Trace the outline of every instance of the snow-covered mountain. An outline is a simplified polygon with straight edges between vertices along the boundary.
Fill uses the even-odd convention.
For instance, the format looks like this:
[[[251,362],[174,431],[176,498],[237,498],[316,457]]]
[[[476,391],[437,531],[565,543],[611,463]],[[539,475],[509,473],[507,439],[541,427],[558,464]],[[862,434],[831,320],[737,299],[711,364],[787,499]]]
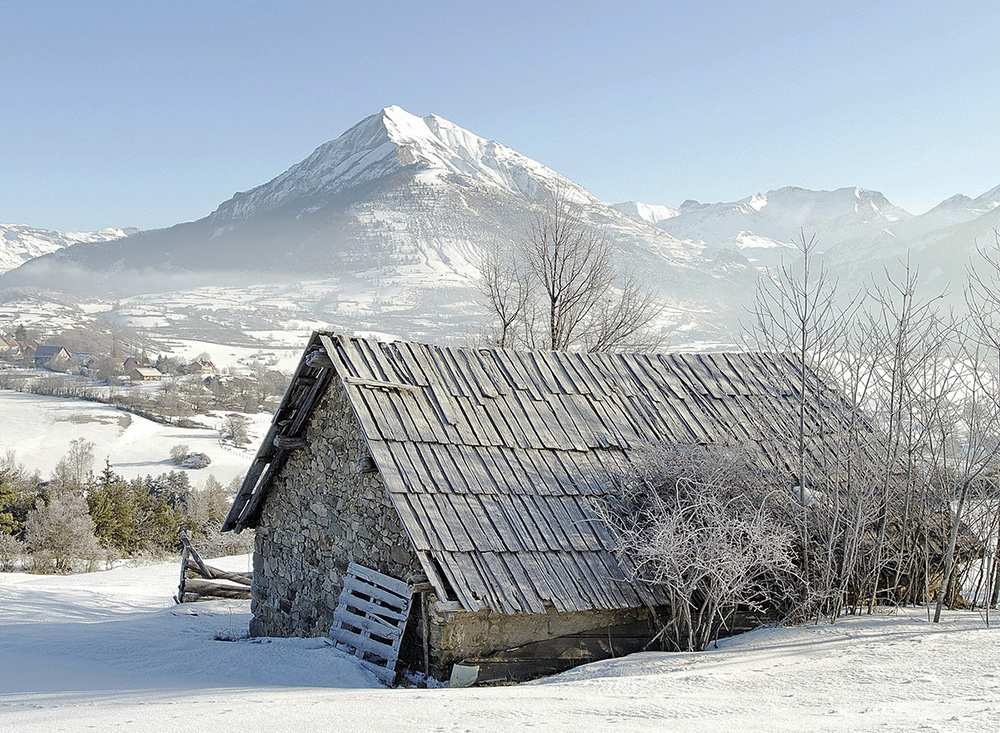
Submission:
[[[10,224],[0,223],[0,273],[14,269],[29,260],[58,250],[73,244],[99,242],[122,238],[139,231],[133,228],[108,228],[90,232],[64,232],[37,228],[22,224]]]
[[[993,231],[1000,222],[1000,185],[974,198],[959,193],[917,217],[888,201],[882,193],[860,188],[843,188],[831,191],[815,191],[790,187],[753,195],[736,202],[705,204],[690,200],[681,204],[675,215],[661,219],[649,213],[659,207],[631,202],[615,206],[635,218],[651,221],[680,240],[705,247],[706,252],[736,250],[755,265],[769,267],[797,256],[793,243],[802,235],[816,237],[817,249],[836,273],[856,279],[881,271],[885,265],[910,254],[915,263],[920,263],[928,277],[961,281],[970,254],[977,248],[993,242]]]
[[[433,185],[445,179],[462,179],[465,184],[476,184],[535,202],[540,195],[559,187],[570,189],[577,198],[591,199],[584,189],[539,163],[497,142],[484,139],[436,115],[419,118],[396,106],[391,106],[357,124],[338,138],[319,147],[307,158],[271,181],[248,192],[237,194],[214,212],[211,219],[224,221],[244,219],[274,210],[303,198],[328,200],[340,193],[394,175],[412,166],[416,182]],[[304,208],[301,214],[314,213]]]
[[[549,168],[496,141],[487,140],[436,115],[419,118],[397,107],[388,107],[363,120],[269,182],[232,197],[203,219],[162,230],[143,232],[116,242],[74,246],[35,260],[0,278],[0,286],[29,284],[87,294],[114,292],[122,294],[172,290],[207,284],[337,279],[322,307],[333,321],[360,301],[382,311],[405,311],[409,319],[426,323],[442,319],[442,310],[481,310],[476,285],[477,264],[485,252],[522,238],[555,193],[576,203],[585,219],[608,235],[618,251],[617,262],[660,291],[676,326],[692,318],[702,325],[730,318],[736,292],[745,293],[755,273],[742,257],[718,257],[698,243],[684,242],[647,222],[630,217]]]
[[[642,220],[655,225],[665,220],[678,216],[681,213],[676,209],[671,208],[666,206],[647,204],[635,201],[628,201],[614,204],[614,208],[634,218]]]
[[[966,262],[954,252],[968,253],[1000,224],[1000,186],[975,198],[955,196],[921,216],[913,216],[874,191],[855,187],[819,192],[789,186],[729,203],[684,202],[678,209],[632,202],[610,205],[543,164],[437,116],[417,117],[397,107],[388,107],[362,121],[267,183],[237,194],[200,220],[105,242],[81,242],[35,258],[0,277],[0,288],[24,284],[88,295],[129,295],[186,291],[199,286],[216,286],[211,294],[169,299],[176,303],[205,302],[213,317],[186,320],[210,327],[228,310],[229,325],[262,332],[293,310],[295,323],[441,340],[465,339],[485,311],[476,284],[478,265],[485,253],[523,238],[555,193],[575,202],[586,219],[614,242],[616,262],[660,293],[670,327],[684,334],[673,343],[720,338],[743,314],[758,269],[796,255],[791,243],[801,234],[814,236],[831,267],[857,281],[911,249],[942,282]],[[235,293],[253,293],[254,309],[233,305]]]
[[[884,248],[873,251],[857,244],[844,246],[829,252],[826,259],[831,269],[843,279],[857,280],[886,269],[897,270],[904,260],[917,270],[922,283],[935,293],[948,293],[958,307],[962,307],[962,292],[969,268],[975,269],[983,263],[978,251],[1000,245],[997,234],[1000,229],[1000,185],[975,198],[959,194],[951,197],[922,215],[900,222],[891,229],[895,239]]]
[[[915,217],[895,228],[896,235],[904,240],[920,237],[937,230],[975,220],[995,210],[1000,204],[1000,185],[973,199],[961,193],[947,199],[923,214]]]
[[[826,251],[846,243],[855,243],[875,250],[893,239],[892,227],[913,218],[911,214],[889,202],[881,193],[860,188],[843,188],[831,191],[815,191],[794,187],[785,187],[762,194],[758,193],[736,202],[707,204],[689,200],[681,204],[675,215],[653,222],[659,227],[681,240],[698,243],[712,251],[735,249],[754,264],[770,266],[792,253],[793,243],[803,233],[810,237],[815,234],[819,251]],[[643,214],[623,209],[637,218],[646,218]]]

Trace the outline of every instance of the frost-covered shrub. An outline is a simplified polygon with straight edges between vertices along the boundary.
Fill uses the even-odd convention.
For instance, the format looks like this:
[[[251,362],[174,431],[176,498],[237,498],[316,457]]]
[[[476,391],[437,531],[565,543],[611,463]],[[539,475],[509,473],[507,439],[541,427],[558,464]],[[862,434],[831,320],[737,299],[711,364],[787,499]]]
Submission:
[[[4,533],[0,533],[0,572],[11,572],[20,568],[23,564],[24,548],[23,543],[11,534]]]
[[[184,462],[190,454],[188,445],[184,444],[176,444],[170,450],[170,457],[172,462],[176,465],[183,465]]]
[[[608,493],[594,507],[613,534],[617,552],[636,579],[657,587],[669,600],[669,610],[662,638],[674,649],[688,651],[703,650],[725,630],[737,610],[769,611],[781,606],[795,572],[795,535],[772,506],[788,493],[775,490],[774,480],[737,452],[717,448],[663,446],[649,450],[609,482]]]
[[[238,413],[230,413],[224,418],[220,427],[220,433],[222,438],[229,441],[240,448],[250,442],[249,431],[250,420],[246,416]]]
[[[252,553],[254,548],[254,531],[243,531],[238,534],[234,532],[221,532],[218,527],[212,527],[205,532],[197,542],[198,552],[206,557],[219,557]]]
[[[190,453],[181,461],[180,465],[185,468],[194,469],[199,469],[206,468],[211,462],[210,457],[204,453]]]
[[[71,572],[79,563],[91,570],[103,555],[94,533],[95,525],[88,512],[88,506],[83,497],[73,492],[56,495],[47,505],[40,500],[29,514],[25,522],[25,544],[32,554],[32,569],[39,572]]]

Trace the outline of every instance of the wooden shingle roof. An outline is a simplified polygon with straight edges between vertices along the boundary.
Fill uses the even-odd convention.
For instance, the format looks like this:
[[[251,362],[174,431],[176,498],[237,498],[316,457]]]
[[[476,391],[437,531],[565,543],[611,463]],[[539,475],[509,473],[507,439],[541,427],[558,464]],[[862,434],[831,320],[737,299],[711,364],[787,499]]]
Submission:
[[[743,353],[650,355],[591,354],[443,347],[399,342],[389,343],[317,333],[313,336],[268,435],[232,507],[223,529],[255,526],[268,487],[304,428],[308,415],[333,378],[342,384],[395,508],[439,597],[456,599],[467,611],[485,608],[506,613],[628,608],[663,602],[656,590],[631,581],[612,551],[612,539],[591,508],[594,495],[604,494],[606,477],[624,464],[633,450],[653,444],[755,443],[763,459],[780,469],[787,451],[774,436],[793,434],[798,371],[792,362],[781,356]]]

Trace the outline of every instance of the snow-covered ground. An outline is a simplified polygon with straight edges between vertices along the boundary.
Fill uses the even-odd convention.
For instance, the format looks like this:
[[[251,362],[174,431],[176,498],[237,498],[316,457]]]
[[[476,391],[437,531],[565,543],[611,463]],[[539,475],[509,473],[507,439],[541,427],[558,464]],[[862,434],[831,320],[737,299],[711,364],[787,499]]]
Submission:
[[[251,441],[243,450],[222,442],[217,428],[225,413],[194,417],[197,421],[210,427],[193,429],[157,423],[110,406],[76,399],[43,396],[0,389],[0,457],[13,449],[17,460],[30,471],[38,469],[46,478],[70,447],[70,442],[81,437],[94,443],[95,473],[103,468],[105,457],[111,462],[115,472],[128,478],[155,475],[172,470],[186,470],[193,485],[201,484],[210,473],[224,484],[245,473],[272,417],[269,413],[252,414],[249,429]],[[206,453],[212,461],[207,468],[197,470],[181,469],[170,461],[170,449],[177,444],[186,444],[192,452]]]
[[[1000,634],[974,613],[950,613],[940,625],[929,624],[921,611],[909,610],[890,616],[848,618],[837,624],[760,630],[723,642],[718,649],[696,654],[647,653],[585,666],[551,679],[514,687],[467,689],[384,689],[324,640],[222,640],[241,636],[249,620],[247,601],[224,601],[176,606],[170,600],[178,578],[178,564],[171,563],[63,577],[0,574],[0,730],[22,733],[89,730],[170,731],[518,731],[531,729],[585,733],[601,731],[996,731],[1000,725]],[[234,570],[249,570],[248,556],[212,562]]]

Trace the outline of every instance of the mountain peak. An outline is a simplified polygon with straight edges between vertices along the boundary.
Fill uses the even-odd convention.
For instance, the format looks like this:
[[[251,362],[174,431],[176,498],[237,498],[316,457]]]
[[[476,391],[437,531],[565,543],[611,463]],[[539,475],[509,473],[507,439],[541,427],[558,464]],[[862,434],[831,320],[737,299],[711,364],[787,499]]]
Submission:
[[[634,218],[642,220],[655,225],[662,221],[678,216],[681,213],[676,209],[665,206],[648,204],[636,201],[627,201],[619,203],[613,205],[614,208]]]
[[[417,116],[396,105],[391,105],[381,109],[381,121],[391,139],[397,142],[419,139],[426,139],[434,136],[428,121],[434,119],[434,115],[423,118]]]
[[[398,105],[389,105],[381,109],[381,115],[387,118],[396,118],[394,117],[419,119],[417,116],[412,114]]]
[[[971,198],[963,194],[955,194],[937,205],[931,210],[956,209],[962,209],[967,208],[974,202]]]
[[[1000,186],[997,186],[975,198],[971,203],[978,208],[989,211],[994,209],[1000,206]]]
[[[481,137],[437,115],[418,117],[393,104],[359,122],[339,137],[318,147],[310,156],[267,183],[247,192],[237,194],[211,214],[215,220],[237,220],[273,210],[301,199],[304,211],[323,209],[323,202],[350,188],[386,179],[405,169],[412,169],[423,183],[434,185],[445,179],[462,178],[465,182],[500,189],[533,202],[546,192],[562,188],[575,198],[593,199],[582,188],[552,170],[504,145]]]

